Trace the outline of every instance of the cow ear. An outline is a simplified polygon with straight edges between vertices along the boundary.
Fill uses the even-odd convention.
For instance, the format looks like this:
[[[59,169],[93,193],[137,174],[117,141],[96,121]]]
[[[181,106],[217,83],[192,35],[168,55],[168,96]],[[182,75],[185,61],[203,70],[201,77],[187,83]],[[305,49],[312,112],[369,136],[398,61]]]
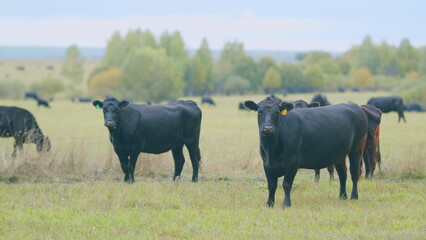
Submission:
[[[258,109],[258,105],[252,101],[245,101],[244,103],[244,107],[250,110],[257,111]]]
[[[283,103],[282,101],[279,108],[280,112],[283,112],[285,110],[288,112],[292,110],[293,108],[294,110],[294,104],[292,103],[283,101]]]
[[[119,102],[119,107],[122,109],[126,108],[129,104],[129,101],[125,100],[123,100]]]
[[[97,100],[96,100],[92,102],[93,106],[95,106],[95,108],[100,109],[98,108],[102,108],[103,104],[101,101]]]
[[[320,105],[319,102],[313,102],[309,104],[308,103],[308,108],[317,107],[321,106]]]

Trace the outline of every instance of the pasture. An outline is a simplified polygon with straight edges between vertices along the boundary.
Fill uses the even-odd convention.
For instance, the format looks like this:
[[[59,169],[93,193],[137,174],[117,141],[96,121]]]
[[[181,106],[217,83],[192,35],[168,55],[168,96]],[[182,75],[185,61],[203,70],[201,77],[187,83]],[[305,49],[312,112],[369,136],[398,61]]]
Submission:
[[[407,124],[397,122],[397,112],[382,115],[380,142],[382,157],[382,172],[376,171],[372,181],[364,180],[364,174],[359,186],[359,201],[338,200],[339,182],[328,182],[328,172],[322,169],[320,183],[314,183],[314,170],[298,170],[293,187],[291,208],[284,209],[280,207],[283,197],[282,187],[278,187],[275,207],[270,209],[265,206],[267,195],[267,186],[258,149],[259,145],[256,112],[238,111],[238,102],[246,100],[260,101],[264,96],[244,96],[214,97],[217,107],[202,105],[203,115],[200,143],[202,165],[198,183],[190,183],[192,168],[185,148],[186,163],[180,180],[171,182],[174,167],[171,154],[153,155],[141,154],[136,167],[135,176],[136,183],[131,185],[122,183],[123,175],[117,158],[108,139],[108,131],[103,125],[102,111],[93,107],[90,103],[73,103],[69,101],[52,101],[51,109],[37,108],[34,101],[1,100],[1,105],[24,107],[34,114],[44,134],[50,137],[52,144],[52,152],[38,156],[34,144],[25,144],[23,150],[14,161],[10,156],[13,149],[13,139],[0,139],[0,239],[71,239],[82,238],[99,239],[126,238],[147,239],[250,239],[294,238],[325,239],[424,239],[426,235],[426,177],[426,113],[406,113]],[[387,96],[385,92],[369,92],[365,93],[330,93],[326,94],[332,104],[351,101],[364,105],[371,96]],[[314,94],[281,96],[285,100],[305,99],[309,102]],[[351,184],[349,179],[347,185],[350,192]],[[199,104],[201,98],[194,98]]]

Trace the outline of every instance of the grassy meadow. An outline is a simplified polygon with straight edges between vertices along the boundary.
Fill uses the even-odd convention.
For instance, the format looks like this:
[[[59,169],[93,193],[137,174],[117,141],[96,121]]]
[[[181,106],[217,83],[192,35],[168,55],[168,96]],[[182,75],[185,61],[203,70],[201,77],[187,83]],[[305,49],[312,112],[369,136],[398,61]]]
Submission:
[[[129,239],[270,239],[274,238],[315,239],[424,239],[426,235],[426,124],[426,113],[406,113],[407,124],[397,122],[397,112],[382,115],[381,134],[382,172],[376,171],[373,181],[362,179],[359,185],[359,201],[338,200],[339,182],[328,182],[328,172],[323,168],[320,183],[314,183],[314,170],[299,170],[292,190],[292,207],[287,209],[280,208],[283,197],[283,191],[279,184],[276,196],[276,205],[272,210],[266,207],[267,187],[258,150],[258,136],[256,113],[237,110],[238,102],[246,100],[260,101],[264,96],[251,96],[221,96],[213,97],[218,107],[202,106],[203,115],[200,144],[202,163],[199,183],[191,183],[192,168],[186,150],[185,155],[187,159],[181,179],[175,182],[171,181],[174,168],[171,153],[156,155],[141,154],[137,163],[135,183],[131,185],[122,183],[123,176],[116,156],[108,139],[108,131],[103,125],[102,111],[94,108],[90,103],[74,103],[64,100],[53,101],[50,109],[37,107],[34,100],[0,100],[1,105],[22,107],[31,111],[35,116],[44,134],[50,137],[53,149],[48,154],[38,155],[34,144],[26,144],[15,160],[11,158],[13,139],[0,139],[0,239]],[[326,93],[330,102],[337,103],[352,101],[364,105],[371,96],[387,96],[385,92],[348,93]],[[309,101],[314,94],[280,96],[286,100],[303,99]],[[348,179],[348,193],[352,185]]]

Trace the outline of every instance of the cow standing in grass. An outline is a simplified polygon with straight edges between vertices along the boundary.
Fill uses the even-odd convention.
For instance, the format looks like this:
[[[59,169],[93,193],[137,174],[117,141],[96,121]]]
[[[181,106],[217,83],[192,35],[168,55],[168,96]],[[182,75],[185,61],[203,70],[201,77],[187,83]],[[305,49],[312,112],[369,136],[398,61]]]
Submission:
[[[292,110],[295,105],[286,102],[278,103],[273,97],[268,97],[257,104],[251,100],[244,103],[246,108],[257,111],[260,142],[260,154],[263,160],[264,169],[268,183],[269,196],[267,202],[267,206],[272,207],[275,201],[275,194],[279,177],[284,176],[283,185],[285,195],[283,205],[287,207],[291,206],[290,194],[294,178],[299,168],[314,169],[321,169],[334,164],[338,173],[340,182],[340,191],[339,198],[347,199],[346,187],[347,171],[345,160],[346,156],[349,156],[351,178],[353,184],[351,199],[358,199],[357,183],[360,172],[360,163],[367,137],[367,117],[363,110],[357,104],[340,104],[314,108],[301,108]],[[285,115],[280,114],[284,110],[289,112]]]
[[[191,160],[193,169],[192,182],[198,181],[198,174],[200,158],[199,140],[202,114],[200,109],[194,101],[176,101],[163,105],[144,105],[132,104],[127,100],[119,101],[113,97],[108,97],[102,102],[98,100],[93,101],[93,105],[97,108],[102,108],[104,115],[104,125],[108,128],[110,135],[110,140],[120,161],[122,169],[125,175],[124,181],[134,183],[134,172],[137,159],[141,152],[146,153],[159,154],[172,150],[175,165],[174,180],[181,175],[185,160],[183,153],[184,144],[188,150]]]
[[[398,124],[402,118],[406,124],[406,120],[404,114],[404,106],[402,98],[398,96],[394,96],[396,97],[381,97],[371,98],[367,103],[367,105],[372,105],[376,107],[382,111],[384,113],[388,113],[392,111],[396,111],[398,114]]]
[[[36,121],[35,117],[27,110],[22,108],[14,107],[0,106],[0,137],[14,137],[15,141],[12,157],[16,157],[17,149],[22,150],[24,143],[35,143],[37,148],[37,152],[49,151],[51,147],[50,141],[48,137],[44,136]]]

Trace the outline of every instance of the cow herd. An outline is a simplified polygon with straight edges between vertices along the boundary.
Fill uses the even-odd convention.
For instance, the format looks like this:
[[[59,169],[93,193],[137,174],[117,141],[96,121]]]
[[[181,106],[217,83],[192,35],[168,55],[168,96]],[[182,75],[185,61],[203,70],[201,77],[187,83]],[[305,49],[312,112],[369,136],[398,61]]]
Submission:
[[[371,179],[377,163],[381,162],[379,142],[380,125],[382,112],[397,111],[400,119],[405,121],[403,103],[401,97],[371,98],[366,105],[360,106],[354,103],[338,104],[332,105],[323,94],[318,94],[308,103],[302,99],[292,102],[284,101],[272,95],[257,103],[249,100],[239,104],[239,108],[256,111],[257,115],[260,144],[260,154],[268,184],[267,206],[273,207],[279,177],[285,176],[282,184],[285,194],[283,205],[287,207],[291,206],[290,192],[298,169],[315,169],[315,180],[319,181],[319,169],[327,168],[333,181],[335,168],[340,182],[340,198],[347,199],[346,187],[347,171],[345,158],[349,157],[349,167],[352,183],[351,199],[358,199],[357,183],[361,175],[361,168],[364,163],[366,178]],[[136,162],[140,153],[158,154],[172,151],[175,166],[173,180],[180,177],[185,162],[183,147],[187,148],[193,168],[192,181],[197,182],[201,157],[199,145],[202,111],[194,101],[186,100],[173,101],[163,105],[133,104],[126,100],[120,101],[112,97],[107,97],[104,101],[96,100],[92,102],[94,107],[103,111],[104,123],[109,132],[109,137],[122,168],[125,182],[133,183]],[[23,142],[35,143],[39,152],[50,150],[51,145],[48,137],[44,136],[33,115],[27,110],[16,107],[0,107],[0,137],[15,137],[15,142],[12,156],[15,157],[17,149],[22,149]],[[213,100],[204,97],[202,103],[214,104]]]

